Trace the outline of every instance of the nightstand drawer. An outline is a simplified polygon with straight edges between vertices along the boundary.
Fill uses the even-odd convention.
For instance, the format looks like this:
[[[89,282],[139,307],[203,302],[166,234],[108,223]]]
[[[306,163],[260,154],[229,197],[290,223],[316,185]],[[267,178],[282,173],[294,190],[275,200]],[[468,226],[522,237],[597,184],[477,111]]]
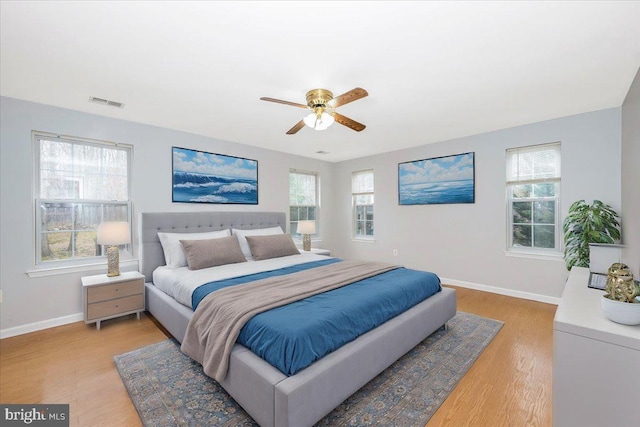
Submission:
[[[144,308],[144,294],[139,294],[137,295],[129,296],[124,298],[120,298],[107,301],[89,304],[87,308],[87,320],[90,321],[99,318],[115,315],[121,313],[138,310]]]
[[[144,284],[142,280],[133,280],[129,281],[125,281],[107,285],[95,286],[89,287],[87,290],[87,301],[89,304],[102,301],[134,295],[143,293],[144,289]]]

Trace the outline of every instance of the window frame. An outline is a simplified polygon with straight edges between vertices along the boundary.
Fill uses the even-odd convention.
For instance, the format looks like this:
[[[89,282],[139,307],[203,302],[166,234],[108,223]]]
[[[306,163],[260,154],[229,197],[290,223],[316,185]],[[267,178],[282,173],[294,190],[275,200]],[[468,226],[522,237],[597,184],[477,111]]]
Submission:
[[[509,148],[505,152],[505,167],[506,177],[505,184],[506,216],[506,254],[521,255],[561,257],[563,249],[561,220],[560,215],[561,193],[561,142],[556,142]],[[519,225],[513,221],[514,210],[513,205],[518,202],[532,203],[554,201],[554,248],[535,247],[534,235],[533,230],[535,225],[552,225],[548,223],[535,223],[533,205],[531,210],[532,216],[530,222],[525,224],[531,225],[532,232],[531,236],[532,242],[532,247],[520,246],[514,246],[514,225]],[[559,160],[558,173],[556,177],[523,179],[509,179],[510,157],[514,151],[516,155],[528,152],[543,151],[550,148],[557,150]],[[535,184],[554,184],[554,196],[534,196],[519,198],[513,198],[513,187],[521,185],[531,185],[533,192]]]
[[[371,241],[375,241],[375,174],[373,169],[364,169],[366,170],[353,171],[351,176],[352,210],[352,222],[351,220],[352,228],[352,239],[356,240]],[[354,187],[355,178],[359,175],[363,175],[366,174],[370,174],[373,182],[373,187],[372,191],[366,191],[358,192]],[[363,221],[358,221],[357,212],[359,206],[365,207],[365,216],[364,223],[366,232],[366,223],[370,221],[372,233],[371,235],[365,234],[358,234],[358,223]],[[361,204],[357,203],[357,196],[372,196],[372,203],[368,204]],[[371,207],[372,211],[372,220],[366,220],[366,207]]]
[[[34,266],[35,271],[60,270],[91,265],[101,265],[106,263],[106,248],[102,244],[101,255],[82,257],[75,257],[73,249],[71,258],[52,260],[42,260],[42,240],[43,232],[42,227],[41,204],[46,203],[51,203],[101,206],[101,221],[103,220],[106,206],[125,206],[127,219],[130,227],[130,232],[133,232],[132,203],[131,197],[132,191],[132,178],[133,146],[128,144],[121,144],[113,142],[52,133],[40,131],[32,131],[33,163],[33,182],[32,191],[33,197],[32,224],[34,236],[33,242]],[[127,159],[127,200],[90,199],[76,198],[65,199],[61,198],[43,198],[41,192],[41,141],[59,141],[71,144],[104,148],[115,148],[126,153]],[[120,246],[121,254],[125,260],[133,258],[131,244]],[[72,240],[78,231],[72,228],[68,231],[72,234]],[[28,272],[30,275],[34,272]]]
[[[311,235],[311,239],[317,242],[320,238],[320,181],[320,172],[293,169],[289,169],[289,231],[292,238],[297,242],[302,242],[302,235],[293,231],[294,229],[293,224],[301,221],[308,220],[308,210],[307,213],[307,219],[302,219],[298,218],[295,222],[291,218],[291,207],[304,208],[315,208],[315,220],[316,233]],[[315,180],[315,205],[291,205],[291,187],[290,180],[292,174],[314,176]],[[297,226],[295,228],[297,231]]]

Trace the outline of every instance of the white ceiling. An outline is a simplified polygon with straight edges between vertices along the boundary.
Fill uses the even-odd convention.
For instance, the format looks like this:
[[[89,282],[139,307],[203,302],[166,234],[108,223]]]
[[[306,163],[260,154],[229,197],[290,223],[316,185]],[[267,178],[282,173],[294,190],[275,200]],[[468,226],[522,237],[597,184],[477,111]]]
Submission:
[[[0,91],[1,95],[213,137],[329,161],[338,161],[621,105],[640,64],[640,2],[142,2],[2,2],[0,14]],[[336,123],[324,132],[305,128],[292,137],[284,133],[306,114],[302,109],[258,100],[264,96],[304,103],[306,90],[319,87],[332,90],[335,96],[358,86],[366,89],[370,96],[339,108],[339,112],[368,126],[360,134]],[[125,103],[122,109],[88,103],[90,95]]]

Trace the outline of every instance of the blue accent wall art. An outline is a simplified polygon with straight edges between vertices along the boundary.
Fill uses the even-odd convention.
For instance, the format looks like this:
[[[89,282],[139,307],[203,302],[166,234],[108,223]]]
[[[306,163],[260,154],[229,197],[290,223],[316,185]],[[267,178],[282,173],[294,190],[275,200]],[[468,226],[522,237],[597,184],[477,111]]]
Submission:
[[[195,203],[232,204],[258,204],[258,162],[255,160],[176,147],[172,147],[172,170],[173,174],[172,191],[172,202]]]
[[[475,203],[475,165],[474,152],[399,163],[398,168],[399,205],[442,204]]]

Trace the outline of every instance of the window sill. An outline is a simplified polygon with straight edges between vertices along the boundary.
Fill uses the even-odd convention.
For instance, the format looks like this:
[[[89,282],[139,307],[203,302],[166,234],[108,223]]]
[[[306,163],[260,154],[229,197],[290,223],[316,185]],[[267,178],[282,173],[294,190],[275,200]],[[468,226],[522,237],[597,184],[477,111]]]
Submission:
[[[521,258],[536,259],[552,261],[564,262],[564,255],[561,253],[549,253],[535,252],[512,250],[507,250],[503,252],[509,257]]]
[[[354,242],[369,243],[374,243],[376,242],[375,238],[357,237],[352,237],[352,239],[350,239]]]
[[[104,262],[99,262],[87,264],[55,267],[50,267],[36,268],[25,273],[31,278],[45,277],[49,276],[87,272],[94,272],[97,270],[102,270],[106,271],[107,267],[106,259]],[[124,260],[120,259],[120,268],[133,267],[137,270],[138,268],[138,259],[126,259]]]

